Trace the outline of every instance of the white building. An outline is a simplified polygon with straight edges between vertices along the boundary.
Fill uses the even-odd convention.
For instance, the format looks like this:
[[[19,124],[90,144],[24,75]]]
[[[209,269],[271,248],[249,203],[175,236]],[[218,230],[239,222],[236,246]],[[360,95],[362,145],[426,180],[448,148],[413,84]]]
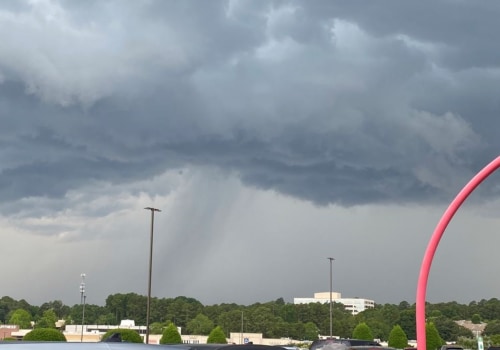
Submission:
[[[361,298],[342,298],[340,293],[336,292],[332,292],[332,302],[340,303],[344,305],[345,309],[349,311],[354,315],[358,314],[358,313],[370,308],[374,308],[375,302],[372,300]],[[294,304],[322,303],[330,303],[330,292],[320,292],[318,293],[314,293],[314,298],[294,298]]]

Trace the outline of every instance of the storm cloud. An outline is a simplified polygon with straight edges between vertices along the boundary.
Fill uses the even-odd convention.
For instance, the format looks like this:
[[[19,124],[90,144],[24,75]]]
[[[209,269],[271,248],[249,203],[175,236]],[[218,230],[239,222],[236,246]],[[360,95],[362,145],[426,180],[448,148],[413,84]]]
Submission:
[[[47,286],[35,295],[19,280],[1,293],[38,302],[59,299],[76,303],[79,273],[87,272],[89,285],[95,280],[95,303],[101,303],[109,293],[135,291],[144,294],[148,221],[144,206],[162,207],[157,219],[155,293],[159,296],[189,295],[205,302],[247,302],[310,295],[328,286],[326,256],[335,256],[339,283],[335,288],[345,296],[362,296],[378,302],[412,300],[421,255],[440,213],[471,176],[497,156],[500,145],[499,91],[500,79],[499,47],[491,38],[498,30],[499,4],[447,1],[398,2],[278,1],[64,1],[5,1],[0,7],[0,225],[4,242],[0,251],[9,260],[22,253],[6,246],[26,246],[27,256],[11,270],[9,281],[23,274],[36,278],[42,268],[64,275],[62,279],[47,272]],[[493,231],[486,207],[496,207],[500,188],[493,177],[473,195],[459,230]],[[469,300],[492,296],[490,292],[466,290],[454,296],[441,289],[438,264],[435,298]],[[389,277],[379,275],[390,267],[403,277],[395,291],[384,290]],[[368,288],[351,276],[378,276],[379,286]],[[247,286],[265,275],[269,288],[257,291]],[[390,256],[367,257],[373,249],[399,251]],[[448,243],[464,251],[474,243],[465,241]],[[103,268],[122,272],[110,283]],[[232,295],[219,287],[237,279]]]

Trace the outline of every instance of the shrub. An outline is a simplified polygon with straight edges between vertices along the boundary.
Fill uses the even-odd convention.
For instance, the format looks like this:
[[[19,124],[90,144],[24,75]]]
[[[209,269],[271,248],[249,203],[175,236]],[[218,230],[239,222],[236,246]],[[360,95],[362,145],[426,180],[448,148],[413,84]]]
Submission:
[[[406,335],[400,325],[395,325],[391,331],[389,335],[388,344],[389,347],[391,347],[399,349],[403,349],[408,346],[408,340]]]
[[[479,314],[473,314],[471,318],[472,323],[475,324],[480,324],[481,322],[481,318]]]
[[[162,336],[160,340],[160,344],[182,344],[182,339],[178,331],[176,326],[172,323],[170,323],[166,328],[164,331]]]
[[[136,331],[129,329],[122,329],[118,328],[116,329],[108,330],[102,337],[101,339],[104,340],[116,333],[119,333],[123,342],[136,343],[143,343],[143,340],[141,336]]]
[[[426,323],[426,348],[429,350],[435,350],[441,347],[445,343],[441,337],[433,322],[428,322],[430,323]]]
[[[66,339],[62,332],[56,329],[50,328],[37,328],[27,333],[23,338],[23,340],[28,341],[61,341],[65,343]]]
[[[355,339],[372,340],[374,339],[373,334],[371,330],[368,325],[364,322],[361,322],[354,328],[352,337]]]
[[[227,344],[227,340],[225,335],[223,331],[220,326],[216,326],[210,333],[207,339],[207,343],[223,344]]]

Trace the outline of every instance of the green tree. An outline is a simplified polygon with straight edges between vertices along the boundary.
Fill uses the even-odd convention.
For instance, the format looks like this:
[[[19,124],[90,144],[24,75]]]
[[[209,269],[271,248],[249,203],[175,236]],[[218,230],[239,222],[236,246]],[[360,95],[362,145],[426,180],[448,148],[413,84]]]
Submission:
[[[460,338],[457,340],[457,344],[461,346],[465,349],[477,350],[478,346],[477,340],[473,338],[458,337]]]
[[[279,318],[274,316],[272,309],[267,306],[260,306],[256,305],[256,307],[252,309],[246,321],[247,325],[247,331],[254,332],[263,333],[264,337],[272,338],[276,338],[278,335],[274,326],[277,322]]]
[[[27,333],[23,338],[24,341],[61,341],[65,343],[66,339],[63,333],[56,329],[52,328],[37,328]]]
[[[163,333],[163,329],[167,326],[166,325],[165,323],[158,322],[154,322],[150,324],[150,334],[161,334]]]
[[[23,329],[27,329],[31,328],[31,322],[32,318],[31,314],[27,311],[23,309],[18,309],[14,311],[13,311],[9,319],[9,324],[19,325],[18,326]]]
[[[480,315],[476,313],[477,314],[473,314],[471,318],[471,322],[474,324],[479,324],[481,323],[481,319]]]
[[[61,319],[70,312],[70,308],[62,303],[62,301],[58,300],[57,300],[45,303],[40,306],[40,312],[44,312],[48,310],[53,310],[56,316],[56,319]]]
[[[318,339],[319,331],[318,327],[312,322],[307,322],[304,326],[304,334],[303,339],[306,340],[313,341]]]
[[[406,335],[400,325],[395,325],[392,329],[389,335],[388,342],[388,346],[391,347],[399,349],[403,349],[408,346],[408,340]]]
[[[369,340],[373,340],[373,334],[370,328],[365,322],[361,322],[355,327],[353,331],[352,338],[357,339]]]
[[[29,308],[20,307],[16,301],[12,298],[7,296],[3,296],[0,300],[0,320],[3,321],[7,321],[12,313],[15,311],[13,310],[20,309],[29,310]]]
[[[440,336],[433,322],[430,322],[426,323],[426,349],[429,350],[435,350],[441,347],[444,343],[444,342]]]
[[[483,334],[484,335],[488,336],[498,334],[500,334],[500,321],[494,320],[492,321],[487,323],[487,324],[484,329]]]
[[[437,318],[443,316],[442,312],[440,310],[436,309],[432,309],[428,311],[428,315],[427,317],[428,319],[432,319]]]
[[[400,316],[400,311],[396,305],[386,304],[385,304],[381,307],[379,312],[381,316],[381,321],[388,321],[388,325],[391,326],[397,324]]]
[[[321,334],[329,334],[330,323],[329,322],[329,303],[318,303],[314,303],[299,305],[297,305],[299,309],[299,317],[302,322],[312,322],[317,325]],[[336,319],[335,314],[333,319]],[[334,305],[337,303],[333,303]]]
[[[427,304],[427,319],[432,321],[432,317],[440,317],[444,316],[445,317],[453,320],[468,319],[470,318],[470,313],[466,311],[466,308],[462,305],[458,304],[458,303],[454,301],[452,302],[441,303],[433,304]]]
[[[160,344],[182,344],[182,340],[180,335],[175,324],[171,323],[165,328],[165,329],[160,340]]]
[[[407,301],[403,301],[399,303],[398,307],[401,311],[409,309],[411,306]]]
[[[202,313],[203,306],[200,302],[193,298],[189,298],[184,296],[180,296],[173,299],[168,300],[165,312],[163,316],[167,320],[172,320],[178,326],[184,329],[187,327],[187,323],[198,314]]]
[[[217,325],[210,333],[207,339],[207,343],[222,344],[227,344],[227,340],[225,335],[221,327]]]
[[[416,312],[414,307],[412,307],[412,308],[401,311],[398,323],[402,328],[405,332],[409,340],[410,339],[416,339],[416,321],[415,323],[416,316]]]
[[[392,328],[391,327],[385,320],[374,319],[366,322],[368,326],[372,332],[373,339],[374,338],[386,340],[388,339],[390,332]]]
[[[98,325],[116,325],[117,323],[116,316],[111,313],[105,313],[99,315],[96,321]]]
[[[143,339],[142,338],[137,331],[130,329],[124,329],[119,328],[115,329],[112,329],[107,331],[100,339],[104,340],[116,333],[119,333],[123,342],[136,343],[143,343]]]
[[[487,320],[491,320],[500,319],[500,302],[497,298],[492,298],[492,299],[485,301],[487,300],[481,300],[477,305],[477,309],[476,313],[480,314],[483,319]]]
[[[110,313],[114,314],[117,320],[128,319],[133,319],[140,324],[144,324],[146,319],[146,311],[144,307],[146,305],[147,299],[145,296],[142,296],[135,293],[129,293],[125,294],[117,293],[119,294],[109,295],[106,300],[106,307]],[[80,317],[81,320],[81,314]]]
[[[214,329],[214,324],[207,316],[202,314],[198,314],[196,317],[187,323],[187,330],[188,334],[207,335]]]
[[[56,328],[57,316],[54,311],[54,310],[50,309],[43,312],[43,316],[36,322],[35,327],[36,328]]]
[[[489,337],[490,345],[493,346],[499,346],[500,344],[500,334],[496,334],[498,335],[493,335]]]
[[[433,322],[441,337],[443,339],[446,341],[457,341],[459,336],[464,336],[471,337],[473,336],[472,332],[468,329],[464,327],[460,326],[454,321],[452,319],[448,318],[442,316],[435,319]]]
[[[221,312],[214,323],[220,325],[225,330],[229,332],[241,332],[241,325],[242,311],[234,309],[233,310],[225,311]],[[222,308],[227,309],[225,304]]]
[[[295,304],[286,304],[280,308],[280,315],[282,319],[286,322],[291,323],[296,321],[297,319],[297,310],[295,306]]]

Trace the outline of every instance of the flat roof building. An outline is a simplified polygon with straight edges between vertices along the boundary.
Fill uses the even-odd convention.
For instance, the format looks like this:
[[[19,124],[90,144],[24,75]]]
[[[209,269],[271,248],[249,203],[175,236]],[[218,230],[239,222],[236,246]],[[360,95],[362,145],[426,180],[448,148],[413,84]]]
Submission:
[[[342,298],[340,293],[336,292],[332,292],[332,302],[340,303],[344,305],[345,309],[349,311],[353,316],[367,309],[374,308],[375,304],[373,300],[355,297],[353,298]],[[330,303],[330,292],[319,292],[314,294],[314,298],[294,298],[294,304],[322,303]]]
[[[0,340],[2,340],[6,338],[10,338],[12,337],[12,333],[19,331],[19,327],[20,326],[16,325],[2,324],[4,325],[0,325]]]

